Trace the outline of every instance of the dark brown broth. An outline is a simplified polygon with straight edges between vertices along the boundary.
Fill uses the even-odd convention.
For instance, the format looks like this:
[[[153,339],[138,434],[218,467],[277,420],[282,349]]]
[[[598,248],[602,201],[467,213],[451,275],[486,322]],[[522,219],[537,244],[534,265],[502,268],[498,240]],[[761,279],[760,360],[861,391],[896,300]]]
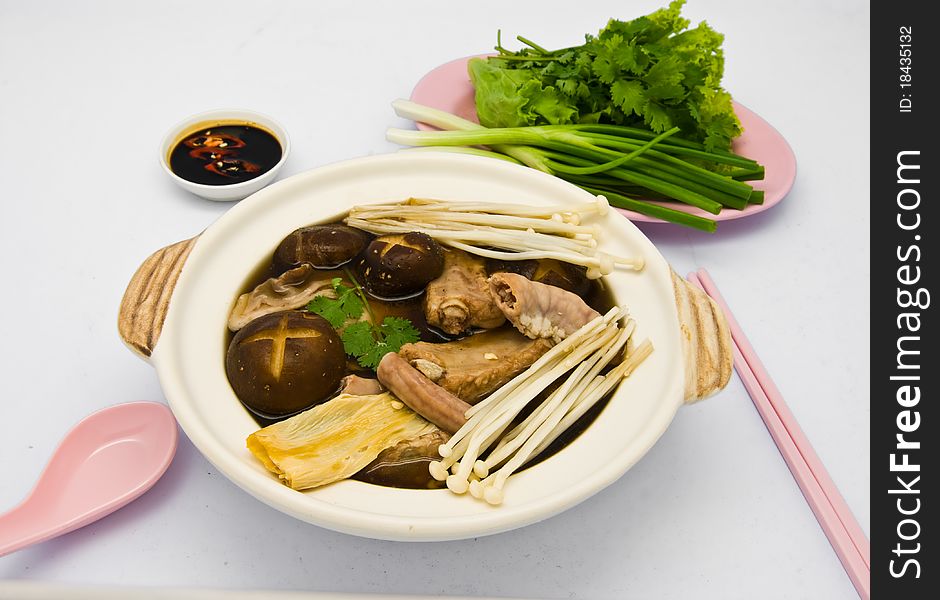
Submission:
[[[424,293],[414,297],[392,301],[379,299],[369,296],[369,303],[379,322],[386,316],[395,316],[409,319],[420,333],[422,341],[434,343],[444,342],[458,338],[448,336],[427,324],[422,306]],[[537,457],[520,470],[525,470],[546,460],[567,446],[589,427],[604,409],[617,387],[600,400],[555,440]],[[590,288],[585,298],[586,303],[602,315],[616,305],[615,298],[603,279],[590,281]],[[401,481],[410,484],[388,487],[408,487],[412,489],[432,489],[440,487],[436,482],[422,482],[414,475],[422,469],[426,472],[429,461],[416,458],[407,465],[407,472]],[[280,274],[268,259],[251,271],[240,293],[247,293],[266,280]],[[348,360],[348,369],[351,374],[375,378],[375,371],[360,367],[353,359]],[[547,397],[558,382],[537,396],[517,419],[521,420]],[[348,273],[342,268],[322,270],[323,277],[338,277],[350,284]],[[245,409],[260,426],[264,427],[286,419],[294,415],[289,415],[272,420],[261,417]],[[383,485],[366,476],[357,473],[351,478],[377,485]],[[226,339],[226,348],[234,335],[230,332]],[[512,327],[507,323],[501,327]]]

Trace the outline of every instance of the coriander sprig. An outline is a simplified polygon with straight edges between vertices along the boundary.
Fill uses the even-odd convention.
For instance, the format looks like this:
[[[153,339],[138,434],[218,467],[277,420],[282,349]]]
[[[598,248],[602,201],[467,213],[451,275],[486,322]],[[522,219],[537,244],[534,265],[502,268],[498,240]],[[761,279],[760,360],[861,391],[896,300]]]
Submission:
[[[325,296],[318,296],[311,300],[306,307],[308,311],[316,313],[326,319],[334,329],[340,328],[349,320],[357,320],[362,316],[366,298],[358,292],[356,287],[343,286],[342,279],[337,277],[331,280],[332,287],[336,295],[336,299]]]
[[[307,310],[323,317],[339,332],[346,353],[355,358],[361,367],[375,369],[386,353],[398,351],[404,344],[418,341],[421,335],[409,319],[387,316],[379,324],[365,293],[352,273],[346,270],[347,275],[353,286],[344,285],[341,278],[334,278],[330,281],[337,298],[319,296],[308,302]],[[364,313],[368,315],[368,321],[358,321]],[[350,320],[356,322],[346,325]]]
[[[357,322],[346,328],[341,336],[346,352],[356,358],[361,367],[375,369],[386,353],[398,351],[405,344],[419,341],[419,333],[409,320],[405,318],[386,316],[378,328],[367,322]]]

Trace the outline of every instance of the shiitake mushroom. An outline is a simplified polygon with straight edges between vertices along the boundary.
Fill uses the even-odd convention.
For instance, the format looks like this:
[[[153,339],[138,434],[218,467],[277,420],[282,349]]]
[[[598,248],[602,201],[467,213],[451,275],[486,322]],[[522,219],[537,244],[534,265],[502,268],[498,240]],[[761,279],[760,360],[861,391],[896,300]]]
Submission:
[[[587,277],[586,268],[578,265],[552,259],[543,259],[538,261],[538,265],[531,279],[537,282],[562,288],[584,298],[590,289],[590,281]]]
[[[296,230],[283,239],[276,249],[274,255],[274,266],[280,272],[308,263],[317,268],[325,269],[336,268],[350,261],[360,254],[372,237],[369,233],[343,224],[329,224],[303,227]]]
[[[538,260],[532,259],[514,261],[490,258],[485,258],[485,268],[488,275],[501,272],[506,272],[518,274],[531,279],[538,266]]]
[[[252,321],[241,329],[230,342],[226,357],[226,373],[232,387],[240,401],[250,410],[261,417],[274,418],[290,415],[327,400],[338,388],[341,379],[345,374],[346,359],[342,341],[326,319],[312,313],[297,311],[286,311],[263,316]]]
[[[550,259],[511,261],[488,259],[486,263],[487,273],[506,272],[516,273],[537,282],[562,288],[583,298],[590,292],[590,282],[586,274],[586,268],[561,261]]]
[[[382,451],[373,461],[353,476],[354,479],[378,485],[414,489],[435,489],[444,487],[444,483],[436,480],[430,476],[429,467],[431,462],[440,460],[439,446],[449,441],[450,435],[440,430],[437,430],[421,436],[403,441]]]
[[[444,262],[444,253],[440,245],[428,235],[420,232],[411,232],[403,234],[393,234],[380,236],[370,242],[359,265],[360,274],[364,287],[375,297],[392,299],[412,296],[419,293],[433,280],[442,274]]]

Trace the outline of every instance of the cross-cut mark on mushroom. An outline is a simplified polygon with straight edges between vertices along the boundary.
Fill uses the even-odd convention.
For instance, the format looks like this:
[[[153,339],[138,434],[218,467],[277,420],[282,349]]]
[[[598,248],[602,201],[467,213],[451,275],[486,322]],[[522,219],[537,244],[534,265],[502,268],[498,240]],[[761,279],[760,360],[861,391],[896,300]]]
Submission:
[[[291,339],[314,338],[320,337],[321,333],[313,329],[303,328],[296,328],[292,329],[288,327],[288,315],[284,314],[281,318],[276,329],[272,331],[261,331],[243,339],[242,343],[247,344],[262,340],[271,340],[273,345],[270,354],[270,372],[276,381],[280,379],[284,364],[287,340]]]
[[[346,369],[346,357],[342,342],[337,334],[325,319],[315,314],[297,311],[289,311],[260,317],[242,328],[233,338],[226,354],[226,373],[233,389],[241,402],[254,413],[266,418],[287,416],[324,401],[336,393]]]

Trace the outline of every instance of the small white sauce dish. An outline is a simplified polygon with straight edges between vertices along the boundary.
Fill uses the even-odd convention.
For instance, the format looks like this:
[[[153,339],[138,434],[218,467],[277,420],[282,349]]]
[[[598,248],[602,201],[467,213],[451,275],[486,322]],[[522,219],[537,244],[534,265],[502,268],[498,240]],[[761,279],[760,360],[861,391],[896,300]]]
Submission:
[[[216,201],[234,201],[243,199],[274,181],[288,157],[290,150],[290,141],[287,131],[279,122],[268,116],[258,112],[241,109],[218,109],[192,115],[173,126],[164,137],[160,145],[160,164],[168,176],[178,185],[187,191],[206,199]],[[281,158],[272,168],[260,175],[249,180],[223,185],[213,185],[197,183],[185,179],[174,173],[169,164],[169,157],[175,146],[185,137],[201,129],[233,124],[245,124],[265,130],[277,139],[281,147]]]

